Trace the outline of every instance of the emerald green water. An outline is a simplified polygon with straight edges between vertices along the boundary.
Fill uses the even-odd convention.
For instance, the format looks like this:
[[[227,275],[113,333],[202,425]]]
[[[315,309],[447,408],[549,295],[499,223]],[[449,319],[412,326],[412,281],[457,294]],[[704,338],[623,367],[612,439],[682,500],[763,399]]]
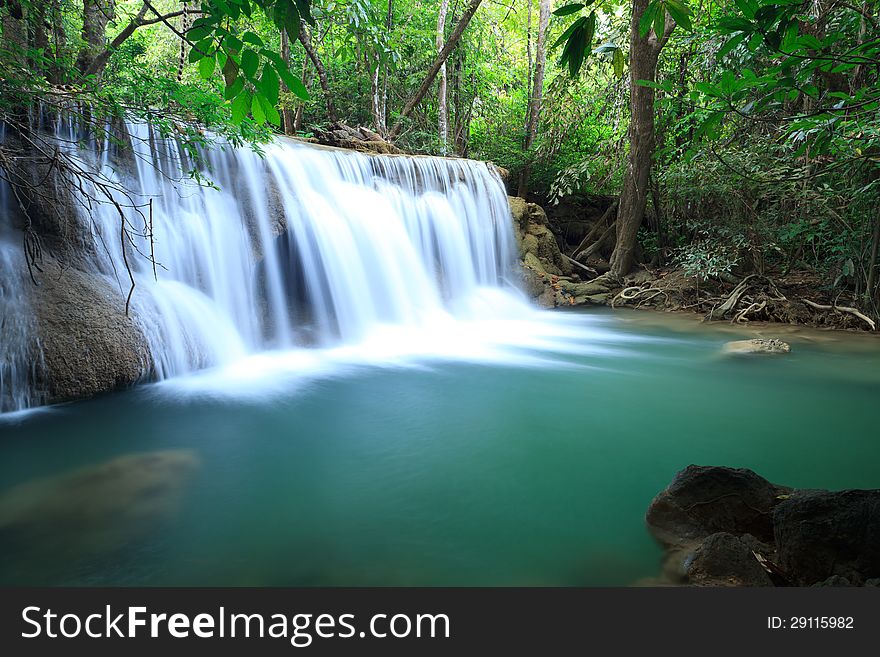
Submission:
[[[708,329],[684,330],[680,322],[623,312],[558,315],[511,331],[549,326],[547,340],[513,340],[489,357],[417,357],[317,368],[307,376],[283,369],[224,378],[221,385],[175,382],[0,420],[0,581],[4,584],[173,585],[627,585],[658,574],[660,553],[643,526],[649,500],[689,463],[750,467],[773,481],[802,488],[880,487],[880,440],[875,417],[880,397],[880,341],[867,339],[782,335],[794,348],[787,357],[732,360],[717,356],[723,342],[750,334]],[[19,484],[90,467],[126,454],[184,449],[199,464],[174,481],[181,489],[156,513],[150,496],[164,497],[161,483],[145,491],[127,513],[61,522],[41,505],[30,505],[23,535]],[[72,491],[70,499],[113,498],[115,483]]]

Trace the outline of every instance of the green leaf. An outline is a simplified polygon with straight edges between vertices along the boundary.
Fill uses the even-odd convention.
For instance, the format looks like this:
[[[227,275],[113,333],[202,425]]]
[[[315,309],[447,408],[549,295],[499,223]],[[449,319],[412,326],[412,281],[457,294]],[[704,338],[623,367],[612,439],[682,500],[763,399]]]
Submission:
[[[622,52],[619,48],[613,52],[612,64],[615,76],[620,80],[623,76],[625,64],[625,59]]]
[[[282,64],[281,66],[276,66],[276,71],[286,86],[288,90],[301,99],[305,101],[309,100],[310,98],[307,90],[299,78],[294,75]]]
[[[661,39],[665,32],[666,9],[663,2],[658,2],[658,10],[655,16],[653,26],[654,32],[658,40]]]
[[[572,23],[552,45],[550,49],[554,49],[564,42],[567,42],[573,33],[586,23],[587,17],[582,16]]]
[[[740,33],[730,39],[721,47],[715,57],[719,60],[721,59],[744,41],[748,35],[745,33]]]
[[[223,46],[229,50],[237,52],[241,50],[243,46],[242,41],[236,37],[232,35],[226,35],[223,39]]]
[[[656,16],[659,12],[660,7],[660,3],[655,0],[648,5],[639,22],[639,35],[642,37],[646,36],[651,28]]]
[[[261,48],[265,46],[263,40],[259,36],[252,32],[248,31],[242,36],[242,40],[245,42]]]
[[[300,14],[297,8],[291,0],[277,0],[275,7],[275,22],[287,32],[291,41],[296,41],[299,35],[301,24]]]
[[[231,100],[235,98],[240,94],[244,87],[244,79],[239,77],[231,85],[227,86],[224,92],[224,98],[227,100]]]
[[[242,90],[236,97],[232,104],[232,114],[231,119],[233,123],[239,125],[246,116],[251,106],[251,94],[246,90]]]
[[[666,0],[665,5],[667,10],[677,25],[690,32],[693,28],[691,20],[692,13],[690,9],[679,0]]]
[[[755,17],[755,14],[759,6],[757,0],[733,0],[745,18],[751,20]]]
[[[267,120],[261,103],[260,102],[260,94],[258,93],[253,96],[251,103],[251,113],[256,123],[261,124]]]
[[[579,11],[587,6],[586,4],[582,3],[572,3],[559,8],[552,12],[555,16],[565,16],[570,15]]]
[[[257,98],[264,115],[267,120],[272,124],[276,126],[281,126],[281,120],[280,115],[274,105],[264,96],[260,95]]]
[[[197,42],[211,35],[214,27],[207,25],[203,25],[195,26],[195,25],[186,32],[187,39],[191,42]]]
[[[199,75],[204,79],[208,79],[212,74],[214,70],[216,61],[214,57],[206,57],[201,59],[199,63]]]
[[[316,24],[314,19],[311,14],[310,9],[310,3],[306,0],[295,0],[296,7],[300,17],[304,20],[310,25],[314,26]]]
[[[253,79],[259,66],[259,57],[255,51],[247,50],[243,52],[241,59],[241,68],[244,73],[249,79]]]
[[[259,84],[259,88],[263,94],[270,102],[273,105],[277,104],[279,99],[279,79],[277,74],[273,68],[267,64],[263,67],[262,75]]]

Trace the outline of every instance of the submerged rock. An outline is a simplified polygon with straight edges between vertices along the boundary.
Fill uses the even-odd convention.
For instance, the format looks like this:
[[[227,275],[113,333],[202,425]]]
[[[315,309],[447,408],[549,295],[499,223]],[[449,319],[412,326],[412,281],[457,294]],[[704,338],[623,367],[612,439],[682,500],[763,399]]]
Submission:
[[[776,507],[773,512],[773,523],[780,564],[786,571],[793,574],[794,581],[801,585],[809,585],[836,575],[858,585],[868,579],[880,576],[880,490],[847,490],[835,492],[802,489]]]
[[[706,537],[717,532],[729,532],[737,534],[750,534],[763,541],[773,542],[771,511],[791,489],[773,484],[750,470],[723,467],[690,465],[676,475],[671,484],[653,500],[647,512],[646,519],[649,530],[663,545],[679,545]]]
[[[57,476],[25,482],[0,495],[0,542],[4,553],[37,551],[44,554],[71,555],[109,551],[121,547],[128,541],[146,536],[177,509],[184,487],[199,464],[198,456],[188,449],[127,455],[102,463]]]
[[[773,355],[789,353],[792,350],[789,344],[777,339],[759,339],[755,339],[734,341],[729,342],[724,345],[722,350],[725,355],[737,356],[742,355],[753,355],[762,354]]]

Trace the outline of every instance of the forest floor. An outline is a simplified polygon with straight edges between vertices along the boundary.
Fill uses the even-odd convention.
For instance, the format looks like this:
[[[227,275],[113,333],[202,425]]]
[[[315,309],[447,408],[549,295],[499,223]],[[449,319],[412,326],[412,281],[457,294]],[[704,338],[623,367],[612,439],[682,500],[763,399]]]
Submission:
[[[611,287],[605,303],[613,307],[630,307],[669,311],[688,311],[700,314],[707,320],[726,320],[736,324],[747,324],[753,322],[768,322],[847,330],[876,331],[876,322],[858,307],[852,300],[841,297],[830,301],[822,291],[823,280],[817,272],[797,271],[780,274],[750,274],[738,280],[725,281],[715,280],[700,281],[687,275],[680,269],[643,267],[626,278],[625,284]]]

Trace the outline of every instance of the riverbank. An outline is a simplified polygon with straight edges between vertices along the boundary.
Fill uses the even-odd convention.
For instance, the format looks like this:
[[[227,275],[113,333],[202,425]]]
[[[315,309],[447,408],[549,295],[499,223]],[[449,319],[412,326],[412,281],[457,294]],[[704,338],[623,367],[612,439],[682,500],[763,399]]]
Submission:
[[[556,225],[540,205],[512,196],[510,201],[526,292],[541,306],[546,308],[591,305],[655,310],[663,312],[686,312],[710,321],[721,321],[739,325],[798,326],[859,332],[876,332],[877,323],[867,310],[859,308],[856,301],[839,295],[830,298],[821,277],[814,271],[765,272],[703,280],[688,275],[681,268],[640,266],[621,281],[608,277],[608,263],[597,255],[582,262],[566,255],[559,247],[559,233],[571,231],[570,222],[564,226]]]

